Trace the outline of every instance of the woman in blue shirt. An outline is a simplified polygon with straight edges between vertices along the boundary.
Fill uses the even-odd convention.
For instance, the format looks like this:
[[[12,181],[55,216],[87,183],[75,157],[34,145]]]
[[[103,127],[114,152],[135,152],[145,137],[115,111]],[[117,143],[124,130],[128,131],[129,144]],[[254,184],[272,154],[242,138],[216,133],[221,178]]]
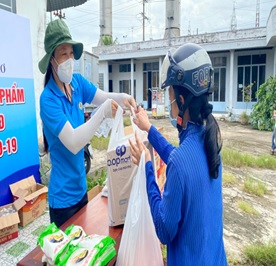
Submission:
[[[179,147],[173,147],[150,123],[146,112],[139,107],[134,121],[141,130],[147,131],[149,140],[167,166],[166,173],[166,182],[162,196],[155,179],[150,153],[136,136],[136,145],[130,141],[133,162],[139,164],[141,153],[145,149],[147,191],[151,212],[157,235],[162,243],[167,245],[167,264],[173,266],[181,265],[202,266],[214,266],[227,265],[223,239],[223,211],[222,188],[222,164],[220,154],[221,145],[220,138],[220,131],[217,123],[212,114],[212,105],[208,103],[208,96],[210,92],[212,73],[212,67],[210,59],[206,51],[198,45],[189,43],[183,45],[174,51],[169,51],[162,64],[162,88],[169,87],[169,114],[172,125],[177,128],[179,135]]]
[[[50,220],[59,227],[87,203],[87,194],[86,173],[84,163],[84,152],[83,147],[89,142],[104,119],[114,117],[118,106],[136,106],[134,99],[129,95],[122,93],[111,93],[105,92],[99,89],[80,74],[73,74],[74,59],[79,59],[83,51],[83,44],[72,40],[68,27],[61,18],[48,23],[45,35],[44,44],[46,54],[39,63],[39,69],[45,76],[45,87],[40,97],[40,115],[42,120],[45,149],[49,151],[52,168],[50,176],[48,198],[50,209]],[[84,110],[83,106],[85,103],[101,105],[91,119],[84,123]]]

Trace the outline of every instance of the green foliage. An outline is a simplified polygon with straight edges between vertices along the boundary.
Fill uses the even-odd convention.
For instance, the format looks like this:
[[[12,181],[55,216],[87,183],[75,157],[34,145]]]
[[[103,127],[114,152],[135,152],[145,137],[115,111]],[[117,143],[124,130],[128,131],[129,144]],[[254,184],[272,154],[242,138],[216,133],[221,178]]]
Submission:
[[[254,87],[255,82],[251,83],[246,86],[244,86],[242,91],[244,96],[244,102],[246,102],[247,103],[251,101],[251,89],[253,85]]]
[[[244,186],[243,190],[248,193],[253,194],[257,196],[262,196],[267,193],[268,190],[266,184],[263,183],[252,178],[246,178],[245,183],[244,181]]]
[[[276,103],[276,77],[270,77],[266,82],[259,87],[259,89],[256,94],[258,99],[258,102],[254,105],[252,107],[252,111],[250,117],[250,121],[253,128],[261,130],[271,130],[274,126],[275,122],[273,118],[273,110],[275,109]]]
[[[276,169],[276,162],[275,158],[269,155],[253,156],[250,154],[240,152],[232,149],[228,147],[223,147],[221,152],[223,163],[224,165],[239,168],[246,167],[259,168],[272,169]]]
[[[166,259],[167,257],[167,249],[166,245],[161,244],[161,251],[163,259]]]
[[[91,147],[92,145],[93,149],[102,150],[107,150],[109,142],[110,137],[109,135],[106,139],[104,136],[99,137],[95,136],[91,139]]]
[[[117,37],[113,42],[113,40],[112,36],[106,35],[104,35],[102,39],[103,44],[107,46],[109,45],[113,45],[118,44]]]
[[[240,120],[241,124],[246,125],[249,123],[250,116],[248,115],[247,115],[246,111],[243,111],[240,116]]]
[[[106,179],[107,173],[105,169],[102,169],[100,175],[99,172],[101,171],[97,170],[96,170],[94,174],[91,175],[93,176],[87,176],[86,181],[87,179],[87,191],[91,190],[91,189],[97,185],[102,186],[104,186],[104,183]]]
[[[229,255],[227,255],[227,260],[228,266],[231,266],[242,265],[240,260],[236,258],[233,258]]]
[[[237,183],[237,178],[232,174],[228,172],[223,172],[223,178],[222,180],[224,185],[233,185]]]
[[[40,173],[41,183],[46,186],[48,186],[49,182],[51,166],[51,164],[47,162],[43,162],[41,159],[39,171]]]
[[[124,117],[124,127],[131,126],[132,125],[131,122],[130,118],[128,117]]]
[[[259,215],[259,212],[253,208],[250,204],[244,201],[239,201],[238,204],[239,208],[243,211],[249,214],[255,215]]]
[[[269,266],[276,265],[276,242],[274,241],[273,241],[266,244],[258,243],[244,247],[244,254],[246,258],[247,265],[265,266]]]

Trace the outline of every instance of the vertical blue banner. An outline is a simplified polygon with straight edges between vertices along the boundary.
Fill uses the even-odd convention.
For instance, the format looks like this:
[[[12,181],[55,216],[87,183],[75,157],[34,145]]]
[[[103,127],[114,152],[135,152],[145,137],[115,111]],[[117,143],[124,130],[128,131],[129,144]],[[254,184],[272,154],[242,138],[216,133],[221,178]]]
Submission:
[[[39,167],[39,157],[35,102],[34,85],[32,63],[32,56],[30,30],[29,20],[9,12],[0,9],[0,30],[1,34],[0,49],[0,206],[12,202],[12,196],[10,190],[9,185],[29,176],[34,175],[37,182],[40,182]]]

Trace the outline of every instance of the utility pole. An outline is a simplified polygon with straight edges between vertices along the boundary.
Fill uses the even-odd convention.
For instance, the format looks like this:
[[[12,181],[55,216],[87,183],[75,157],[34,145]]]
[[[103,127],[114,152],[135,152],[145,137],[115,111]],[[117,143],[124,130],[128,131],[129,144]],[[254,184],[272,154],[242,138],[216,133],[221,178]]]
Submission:
[[[233,3],[233,9],[231,23],[231,31],[236,32],[237,28],[236,12],[236,0],[234,0]]]
[[[260,12],[260,0],[257,0],[256,5],[256,18],[255,27],[258,28],[259,26]]]
[[[148,0],[143,0],[143,11],[142,15],[143,25],[143,41],[145,41],[145,20],[148,20],[148,17],[145,16],[145,4],[146,2],[147,4]]]

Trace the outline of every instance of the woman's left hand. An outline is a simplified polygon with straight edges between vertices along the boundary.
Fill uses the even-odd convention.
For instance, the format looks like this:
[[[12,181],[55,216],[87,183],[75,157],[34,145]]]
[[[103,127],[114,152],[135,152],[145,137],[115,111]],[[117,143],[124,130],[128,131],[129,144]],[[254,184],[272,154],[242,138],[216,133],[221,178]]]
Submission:
[[[134,164],[139,165],[142,152],[145,151],[145,162],[151,161],[151,157],[150,152],[146,146],[145,146],[143,142],[139,140],[137,132],[135,132],[135,136],[136,144],[130,139],[129,140],[130,145],[130,149],[132,156],[132,160]]]

